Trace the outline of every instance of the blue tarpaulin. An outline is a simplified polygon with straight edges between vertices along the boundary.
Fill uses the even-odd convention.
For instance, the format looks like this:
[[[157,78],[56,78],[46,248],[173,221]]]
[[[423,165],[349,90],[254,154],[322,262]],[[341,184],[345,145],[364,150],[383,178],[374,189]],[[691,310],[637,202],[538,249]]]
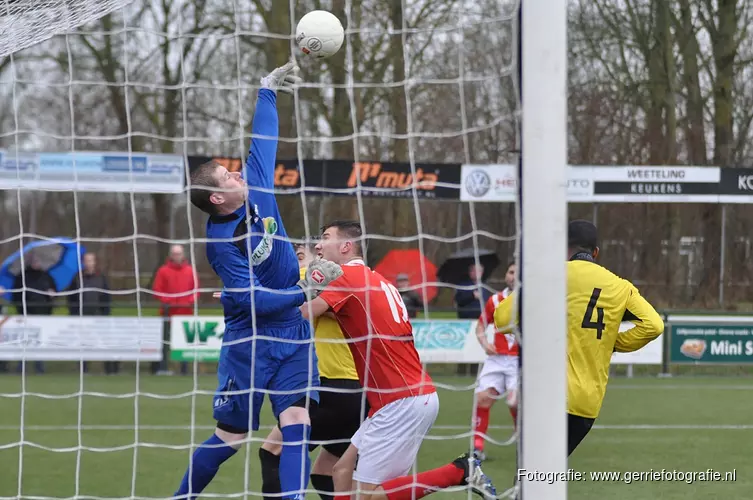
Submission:
[[[21,255],[24,254],[23,265],[28,266],[33,257],[41,269],[49,273],[54,282],[58,292],[67,289],[79,272],[82,257],[86,250],[83,246],[68,238],[56,238],[51,240],[41,240],[27,244],[23,249],[18,251],[7,258],[0,267],[0,288],[7,290],[11,289],[17,276],[21,273],[22,267]],[[2,296],[7,300],[11,300],[12,296],[11,292],[6,291]]]

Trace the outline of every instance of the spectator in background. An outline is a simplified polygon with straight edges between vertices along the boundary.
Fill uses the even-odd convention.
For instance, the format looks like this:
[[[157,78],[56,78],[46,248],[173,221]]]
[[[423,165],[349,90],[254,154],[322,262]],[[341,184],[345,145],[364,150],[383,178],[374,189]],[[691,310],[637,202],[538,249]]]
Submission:
[[[109,288],[107,279],[99,270],[97,264],[97,256],[93,253],[86,253],[83,257],[82,279],[80,284],[78,274],[74,280],[69,290],[77,292],[68,296],[68,307],[70,316],[110,316],[111,297],[108,292]],[[104,361],[104,369],[106,374],[116,374],[119,370],[119,361]],[[83,361],[83,372],[88,373],[88,362]],[[80,288],[89,289],[81,292]]]
[[[493,293],[482,286],[478,284],[484,285],[482,279],[484,271],[484,267],[480,265],[471,264],[468,269],[468,280],[458,283],[459,286],[468,287],[473,287],[468,289],[457,289],[454,300],[457,307],[457,315],[458,319],[476,320],[481,314],[482,309],[491,295]],[[468,373],[472,375],[476,375],[478,370],[478,364],[464,364],[462,363],[457,365],[457,375],[464,375]]]
[[[183,246],[179,245],[172,245],[166,263],[159,268],[154,278],[153,285],[153,290],[156,294],[157,298],[162,304],[160,311],[161,316],[168,317],[175,315],[194,315],[194,305],[198,296],[199,283],[192,266],[186,258]],[[181,374],[187,374],[187,363],[183,362],[181,366]],[[156,373],[159,368],[159,363],[152,363],[152,371]]]
[[[17,315],[36,315],[43,316],[52,315],[54,307],[52,294],[57,290],[54,281],[47,271],[43,269],[37,257],[31,252],[25,257],[28,261],[23,273],[18,274],[13,285],[13,289],[25,289],[14,292],[12,296],[12,302],[15,307]],[[44,363],[40,361],[35,361],[35,371],[39,374],[45,373]],[[17,365],[17,372],[22,373],[24,360]]]
[[[397,287],[399,292],[408,312],[409,318],[415,318],[418,311],[423,309],[423,304],[421,299],[415,290],[410,290],[409,276],[407,274],[401,273],[396,278]]]
[[[469,268],[469,278],[467,282],[459,283],[460,286],[467,287],[474,287],[471,289],[457,289],[455,296],[455,302],[457,306],[457,315],[459,319],[468,319],[475,320],[480,316],[482,308],[493,293],[484,287],[479,287],[479,283],[483,286],[482,278],[484,271],[484,266],[472,264]]]

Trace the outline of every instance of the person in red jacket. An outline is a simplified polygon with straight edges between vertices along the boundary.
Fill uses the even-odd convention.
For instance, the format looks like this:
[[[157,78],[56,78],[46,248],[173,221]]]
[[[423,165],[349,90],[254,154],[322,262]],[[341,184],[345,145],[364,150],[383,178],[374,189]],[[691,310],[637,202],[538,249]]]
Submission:
[[[185,257],[184,248],[180,245],[173,245],[171,249],[166,263],[159,268],[154,278],[153,289],[156,297],[162,304],[160,311],[161,316],[186,315],[194,315],[194,303],[198,297],[198,279],[191,265]]]
[[[157,299],[161,302],[160,315],[166,317],[177,315],[194,315],[194,305],[198,297],[199,282],[191,264],[186,258],[183,246],[179,245],[172,245],[167,261],[157,270],[153,282],[153,290]],[[157,362],[152,364],[152,373],[167,372],[167,356],[161,363]],[[185,375],[188,371],[188,364],[184,362],[181,365],[181,373]]]

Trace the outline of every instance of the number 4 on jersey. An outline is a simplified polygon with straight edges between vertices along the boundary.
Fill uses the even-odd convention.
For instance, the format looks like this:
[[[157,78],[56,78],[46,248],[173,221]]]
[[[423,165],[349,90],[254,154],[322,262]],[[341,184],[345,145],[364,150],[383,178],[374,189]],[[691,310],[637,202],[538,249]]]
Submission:
[[[381,282],[381,287],[387,298],[393,319],[397,323],[408,322],[409,318],[407,309],[398,290],[391,284]]]
[[[581,327],[585,329],[595,329],[597,334],[597,339],[600,340],[606,327],[604,323],[604,309],[601,307],[597,307],[597,303],[602,289],[598,288],[594,288],[585,312]],[[595,322],[591,321],[594,313],[594,309],[596,309],[597,317]]]

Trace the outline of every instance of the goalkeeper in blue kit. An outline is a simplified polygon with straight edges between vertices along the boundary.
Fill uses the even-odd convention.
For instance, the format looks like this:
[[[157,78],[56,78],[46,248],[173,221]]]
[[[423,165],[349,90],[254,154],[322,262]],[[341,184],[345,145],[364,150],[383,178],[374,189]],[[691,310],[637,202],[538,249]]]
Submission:
[[[307,444],[310,434],[309,408],[315,408],[318,401],[319,376],[309,323],[302,316],[298,307],[310,298],[306,291],[325,286],[343,273],[335,263],[319,260],[309,267],[306,277],[300,279],[296,253],[287,238],[273,191],[278,131],[277,91],[290,92],[299,79],[295,74],[296,68],[292,62],[275,70],[261,81],[253,123],[253,137],[243,176],[212,161],[197,167],[191,174],[191,202],[208,215],[206,255],[211,266],[224,283],[221,298],[225,319],[225,329],[218,368],[219,386],[213,401],[213,415],[217,422],[216,431],[194,453],[184,477],[174,498],[196,498],[213,479],[222,463],[234,455],[246,438],[249,429],[258,430],[260,409],[266,391],[283,436],[279,473],[283,498],[302,498],[308,483],[310,465]]]

